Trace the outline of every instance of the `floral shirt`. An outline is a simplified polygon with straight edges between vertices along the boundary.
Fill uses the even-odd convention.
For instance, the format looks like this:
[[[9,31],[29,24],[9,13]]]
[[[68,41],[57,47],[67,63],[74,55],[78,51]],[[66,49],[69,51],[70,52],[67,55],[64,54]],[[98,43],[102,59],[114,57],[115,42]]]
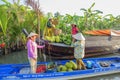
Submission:
[[[85,53],[84,49],[85,51],[85,41],[84,40],[82,41],[76,41],[74,44],[73,42],[71,46],[75,47],[74,48],[74,57],[77,59],[83,58]]]

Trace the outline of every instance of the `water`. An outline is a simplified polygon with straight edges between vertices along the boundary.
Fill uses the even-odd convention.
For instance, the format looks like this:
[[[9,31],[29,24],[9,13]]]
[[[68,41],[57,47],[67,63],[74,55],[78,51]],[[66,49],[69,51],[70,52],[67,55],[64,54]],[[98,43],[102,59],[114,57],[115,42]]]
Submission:
[[[24,63],[28,62],[27,55],[27,53],[25,49],[24,51],[20,51],[11,53],[10,54],[2,55],[0,57],[0,64],[4,64],[17,63]]]
[[[117,73],[113,74],[105,75],[94,77],[86,78],[80,79],[76,79],[79,80],[89,80],[87,79],[92,80],[120,80],[120,73]]]
[[[19,51],[8,54],[4,55],[0,55],[0,64],[5,64],[18,63],[28,63],[27,52],[27,50],[21,50],[23,51]],[[39,53],[38,55],[38,61],[44,61],[43,56],[42,57]],[[48,57],[47,62],[49,59]]]
[[[27,50],[23,50],[21,51],[15,52],[5,55],[0,55],[0,64],[4,64],[17,63],[28,63],[27,54]],[[100,76],[92,77],[80,79],[73,79],[76,80],[120,80],[120,73],[116,73],[114,74],[104,75]],[[96,57],[107,57],[116,56],[120,56],[120,53],[113,53],[115,54],[111,54],[98,56]],[[38,60],[39,61],[44,61],[43,56],[42,58],[40,54],[39,53]],[[47,61],[51,61],[50,60],[47,56]]]

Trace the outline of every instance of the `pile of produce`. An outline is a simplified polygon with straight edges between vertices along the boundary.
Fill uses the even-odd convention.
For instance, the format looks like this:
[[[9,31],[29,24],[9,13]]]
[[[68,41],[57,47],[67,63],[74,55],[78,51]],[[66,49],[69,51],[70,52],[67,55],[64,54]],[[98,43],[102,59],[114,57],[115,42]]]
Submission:
[[[46,65],[42,64],[38,66],[36,70],[36,73],[42,73],[46,71]]]
[[[72,39],[71,34],[62,34],[55,36],[50,36],[52,37],[48,36],[45,36],[45,40],[47,40],[51,42],[62,43],[69,45],[71,45]]]
[[[46,68],[46,73],[51,73],[56,72],[56,63],[54,62],[50,62],[46,64],[47,68],[46,66],[47,70]]]
[[[64,64],[59,64],[58,66],[58,63],[52,62],[47,63],[47,65],[39,65],[37,68],[36,73],[44,73],[45,71],[45,73],[58,72],[68,72],[72,71],[77,70],[77,64],[73,61],[71,60],[69,61]]]
[[[49,62],[47,65],[47,69],[54,69],[56,67],[56,63],[54,62]]]
[[[47,40],[51,42],[58,42],[56,43],[62,42],[60,40],[60,36],[45,36],[45,40]]]
[[[70,45],[71,45],[72,41],[72,37],[71,34],[60,34],[60,41],[65,44]]]
[[[70,61],[65,63],[64,65],[60,65],[57,67],[57,71],[60,72],[65,72],[70,71],[77,70],[77,66],[75,62],[71,60]]]

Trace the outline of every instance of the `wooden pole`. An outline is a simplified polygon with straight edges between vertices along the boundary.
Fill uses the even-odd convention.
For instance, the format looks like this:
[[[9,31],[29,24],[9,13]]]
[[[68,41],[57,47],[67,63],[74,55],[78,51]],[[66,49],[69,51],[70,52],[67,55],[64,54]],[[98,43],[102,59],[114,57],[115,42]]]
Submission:
[[[38,38],[39,44],[40,46],[40,37],[41,39],[40,35],[41,37],[40,30],[40,18],[39,9],[40,3],[39,5],[39,0],[38,1],[37,6],[38,4],[37,12],[37,16],[38,28],[39,40]],[[42,58],[42,54],[40,48],[38,51],[39,56],[40,54],[40,60]]]

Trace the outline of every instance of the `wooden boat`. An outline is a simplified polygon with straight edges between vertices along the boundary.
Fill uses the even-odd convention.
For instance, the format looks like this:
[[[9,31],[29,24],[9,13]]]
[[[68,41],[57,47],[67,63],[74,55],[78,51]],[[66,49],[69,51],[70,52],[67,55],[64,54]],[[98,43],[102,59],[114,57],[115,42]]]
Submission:
[[[120,48],[120,37],[112,36],[113,37],[109,36],[85,36],[86,40],[85,55],[85,57],[91,57],[96,56],[109,54],[113,53],[118,52],[118,51]],[[69,46],[70,45],[66,45],[62,43],[51,43],[49,42],[44,45],[46,45],[45,50],[46,55],[51,56],[52,59],[72,59],[74,58],[73,54],[74,52],[74,48]]]
[[[29,71],[29,67],[30,67],[28,63],[24,64],[1,64],[0,67],[0,80],[16,80],[14,79],[20,80],[24,79],[26,80],[31,79],[48,80],[65,80],[72,79],[83,78],[96,76],[108,74],[116,73],[120,72],[120,57],[109,57],[105,58],[89,58],[83,59],[83,61],[85,64],[87,69],[83,70],[75,70],[68,72],[69,71],[63,72],[57,72],[57,67],[59,65],[63,65],[67,62],[71,60],[62,60],[54,61],[54,62],[57,66],[56,66],[52,69],[47,69],[43,72],[34,74],[30,74]],[[50,63],[51,62],[40,62],[39,61],[38,66],[41,65],[46,65]],[[74,59],[73,61],[75,61]]]

